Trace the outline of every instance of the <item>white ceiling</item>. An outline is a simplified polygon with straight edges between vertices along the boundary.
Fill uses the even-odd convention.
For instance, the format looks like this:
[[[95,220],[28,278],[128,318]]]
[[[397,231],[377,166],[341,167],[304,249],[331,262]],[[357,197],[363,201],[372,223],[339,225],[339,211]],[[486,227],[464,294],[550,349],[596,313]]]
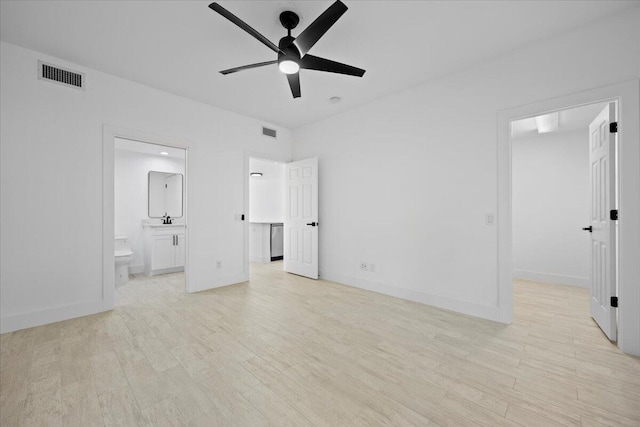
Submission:
[[[284,76],[273,66],[222,76],[217,71],[227,68],[276,59],[276,54],[207,7],[210,1],[23,1],[0,1],[0,39],[76,63],[173,93],[291,128],[310,123],[507,52],[525,44],[563,32],[638,5],[637,1],[366,1],[343,0],[349,9],[309,53],[367,69],[363,78],[305,70],[301,72],[302,98],[293,99]],[[279,12],[291,9],[302,16],[294,37],[330,5],[333,1],[241,1],[219,0],[221,4],[275,43],[286,33],[278,21]],[[328,103],[333,95],[344,99],[338,104]]]
[[[557,132],[562,132],[583,129],[587,130],[590,124],[602,110],[606,106],[607,102],[591,104],[564,110],[558,112],[559,116]],[[515,139],[533,136],[538,134],[535,118],[531,117],[514,121],[511,128],[513,138]]]
[[[185,159],[185,150],[183,149],[136,141],[116,137],[114,145],[115,150],[131,151],[132,152],[147,154],[160,157],[167,157],[181,159]],[[159,154],[162,152],[168,153],[165,155]]]
[[[283,178],[284,172],[284,164],[277,162],[263,159],[253,158],[249,158],[249,165],[250,173],[254,172],[258,172],[264,174],[260,177],[251,177],[250,179],[266,180],[279,179]]]

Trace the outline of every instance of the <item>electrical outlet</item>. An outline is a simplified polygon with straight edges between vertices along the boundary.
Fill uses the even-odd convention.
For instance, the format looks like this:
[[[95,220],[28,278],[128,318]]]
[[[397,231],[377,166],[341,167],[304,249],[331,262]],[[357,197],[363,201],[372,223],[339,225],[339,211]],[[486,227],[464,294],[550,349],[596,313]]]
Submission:
[[[363,271],[368,271],[368,264],[365,262],[361,262],[360,269]]]
[[[373,273],[375,273],[376,269],[376,265],[372,263],[370,263],[369,266],[369,271]]]
[[[495,215],[492,213],[488,213],[490,214],[486,214],[486,216],[485,221],[486,225],[494,225],[495,221]]]
[[[216,264],[216,268],[218,269],[222,269],[222,263],[221,261],[217,261]]]

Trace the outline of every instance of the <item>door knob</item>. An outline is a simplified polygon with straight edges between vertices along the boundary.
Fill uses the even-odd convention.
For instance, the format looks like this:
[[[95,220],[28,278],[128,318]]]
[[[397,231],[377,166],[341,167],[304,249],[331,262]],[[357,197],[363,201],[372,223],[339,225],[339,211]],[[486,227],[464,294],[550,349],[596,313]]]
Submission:
[[[583,227],[582,230],[587,231],[589,231],[591,233],[593,230],[592,226],[587,226],[589,227]]]
[[[309,225],[314,227],[318,224],[315,222],[311,222],[313,223],[308,223],[305,225]]]

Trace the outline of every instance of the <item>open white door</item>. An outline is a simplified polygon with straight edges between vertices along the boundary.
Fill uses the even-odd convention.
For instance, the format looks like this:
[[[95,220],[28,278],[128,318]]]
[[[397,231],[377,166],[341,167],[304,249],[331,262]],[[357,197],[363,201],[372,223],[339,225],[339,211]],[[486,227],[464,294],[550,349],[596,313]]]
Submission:
[[[312,158],[287,164],[285,171],[285,206],[284,229],[284,270],[288,272],[314,279],[318,279],[318,158]]]
[[[594,120],[589,127],[591,207],[591,224],[583,230],[590,231],[591,239],[591,288],[590,311],[593,318],[610,340],[615,341],[617,331],[616,310],[611,307],[611,297],[616,295],[616,242],[615,221],[611,219],[611,210],[616,209],[615,188],[616,165],[615,156],[615,134],[610,131],[610,123],[615,122],[615,103],[610,103]]]

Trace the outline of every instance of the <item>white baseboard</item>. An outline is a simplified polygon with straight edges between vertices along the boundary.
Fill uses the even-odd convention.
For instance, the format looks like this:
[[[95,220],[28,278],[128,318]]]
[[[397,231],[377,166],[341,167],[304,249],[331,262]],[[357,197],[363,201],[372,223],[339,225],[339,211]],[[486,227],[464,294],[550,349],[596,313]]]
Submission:
[[[245,282],[249,280],[249,273],[241,273],[239,274],[222,277],[209,281],[198,283],[189,284],[189,293],[199,292],[240,283]]]
[[[143,264],[139,264],[141,265],[130,265],[128,269],[129,275],[138,274],[144,273],[144,269],[145,265]]]
[[[405,289],[394,286],[332,272],[322,271],[320,274],[321,279],[332,281],[337,283],[355,287],[391,296],[421,303],[456,312],[502,323],[500,319],[500,311],[498,307],[478,304],[454,299],[447,297],[425,293],[420,291]]]
[[[590,288],[589,278],[585,277],[581,277],[537,272],[515,269],[513,269],[513,278],[552,284],[558,284],[567,285],[584,288]]]
[[[250,258],[250,262],[259,263],[267,263],[271,262],[270,257],[264,256],[251,255]]]
[[[170,268],[153,270],[149,272],[148,276],[154,276],[166,274],[170,273],[174,273],[184,271],[184,266],[180,266],[178,267],[174,267]]]
[[[35,311],[2,317],[0,321],[0,333],[5,333],[14,331],[43,325],[107,311],[104,302],[102,300],[90,302],[78,303],[65,306]]]

